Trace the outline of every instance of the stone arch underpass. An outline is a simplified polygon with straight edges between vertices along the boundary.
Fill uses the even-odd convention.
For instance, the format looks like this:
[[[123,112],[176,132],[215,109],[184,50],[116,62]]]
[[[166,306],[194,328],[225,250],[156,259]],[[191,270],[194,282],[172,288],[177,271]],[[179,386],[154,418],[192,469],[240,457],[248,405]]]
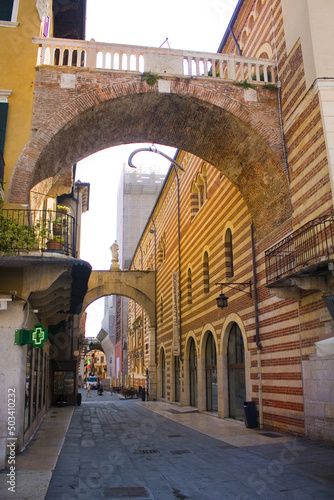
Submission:
[[[92,271],[88,283],[88,288],[83,303],[82,309],[83,311],[93,302],[99,298],[109,295],[121,295],[132,299],[144,308],[149,318],[151,331],[155,331],[156,325],[155,302],[155,271],[129,271],[111,270],[109,271]]]
[[[252,89],[246,89],[224,80],[202,78],[165,76],[152,86],[141,80],[141,74],[136,72],[92,70],[83,68],[41,66],[37,67],[31,138],[23,150],[14,168],[9,188],[8,201],[12,203],[29,203],[30,189],[46,179],[55,178],[65,172],[71,165],[93,153],[112,146],[140,142],[148,142],[175,147],[192,153],[215,166],[240,190],[250,210],[258,236],[264,236],[290,218],[292,212],[288,178],[284,162],[276,89],[268,89],[258,84]]]

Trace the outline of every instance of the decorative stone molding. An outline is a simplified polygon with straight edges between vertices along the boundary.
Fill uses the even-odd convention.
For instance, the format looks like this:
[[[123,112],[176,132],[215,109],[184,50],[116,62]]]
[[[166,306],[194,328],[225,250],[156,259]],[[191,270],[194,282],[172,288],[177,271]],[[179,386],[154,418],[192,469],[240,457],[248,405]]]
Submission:
[[[45,16],[49,16],[51,11],[51,0],[36,0],[36,6],[41,22]]]
[[[1,90],[0,88],[0,103],[7,103],[8,101],[8,96],[9,98],[12,94],[12,91],[10,90]]]
[[[329,79],[325,78],[327,79],[317,79],[314,85],[314,90],[316,94],[320,91],[326,90],[330,90],[333,91],[334,89],[334,79],[330,78]]]

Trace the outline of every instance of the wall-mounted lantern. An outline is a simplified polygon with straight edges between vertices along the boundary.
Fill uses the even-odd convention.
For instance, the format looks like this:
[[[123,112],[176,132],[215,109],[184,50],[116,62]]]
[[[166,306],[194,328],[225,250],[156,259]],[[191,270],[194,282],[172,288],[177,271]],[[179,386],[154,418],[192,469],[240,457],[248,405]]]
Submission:
[[[221,286],[221,291],[220,295],[216,298],[218,308],[223,308],[228,307],[228,298],[223,292],[223,286],[227,286],[231,288],[236,288],[250,297],[252,297],[252,294],[251,281],[247,281],[249,282],[241,283],[235,283],[231,282],[225,283],[217,283],[215,284]],[[248,287],[249,287],[249,292],[244,289]]]

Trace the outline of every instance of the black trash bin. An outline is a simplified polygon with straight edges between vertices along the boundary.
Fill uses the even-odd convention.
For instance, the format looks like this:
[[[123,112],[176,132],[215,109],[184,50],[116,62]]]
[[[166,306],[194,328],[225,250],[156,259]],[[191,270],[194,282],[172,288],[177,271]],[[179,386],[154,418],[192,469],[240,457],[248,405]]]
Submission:
[[[82,395],[81,393],[77,393],[76,399],[76,403],[79,407],[81,405],[82,399]]]
[[[143,388],[141,393],[142,397],[142,401],[145,401],[146,399],[146,392],[144,388]]]
[[[245,424],[247,428],[256,428],[257,426],[257,415],[256,406],[255,402],[251,401],[247,402],[244,402],[244,410]]]

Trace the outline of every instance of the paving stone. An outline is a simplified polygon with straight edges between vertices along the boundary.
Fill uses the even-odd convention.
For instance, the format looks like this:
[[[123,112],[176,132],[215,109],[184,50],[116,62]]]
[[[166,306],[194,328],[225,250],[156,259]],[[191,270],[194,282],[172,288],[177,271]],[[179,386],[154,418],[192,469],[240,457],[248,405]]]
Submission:
[[[186,413],[187,427],[175,419],[185,420],[181,406],[176,413],[168,413],[168,418],[134,400],[122,401],[113,398],[113,402],[87,403],[75,408],[71,422],[44,500],[82,500],[120,498],[110,496],[117,491],[130,494],[130,488],[138,488],[132,492],[139,494],[139,488],[144,488],[148,498],[155,500],[216,500],[310,500],[329,500],[334,498],[334,480],[333,476],[334,448],[300,439],[296,440],[287,436],[279,437],[261,436],[261,444],[252,445],[256,431],[247,432],[244,426],[233,425],[235,434],[217,434],[218,439],[190,427],[199,427],[198,422],[207,421],[211,434],[213,428],[221,428],[225,423],[214,417],[197,413]],[[150,403],[152,409],[164,408],[163,403]]]

